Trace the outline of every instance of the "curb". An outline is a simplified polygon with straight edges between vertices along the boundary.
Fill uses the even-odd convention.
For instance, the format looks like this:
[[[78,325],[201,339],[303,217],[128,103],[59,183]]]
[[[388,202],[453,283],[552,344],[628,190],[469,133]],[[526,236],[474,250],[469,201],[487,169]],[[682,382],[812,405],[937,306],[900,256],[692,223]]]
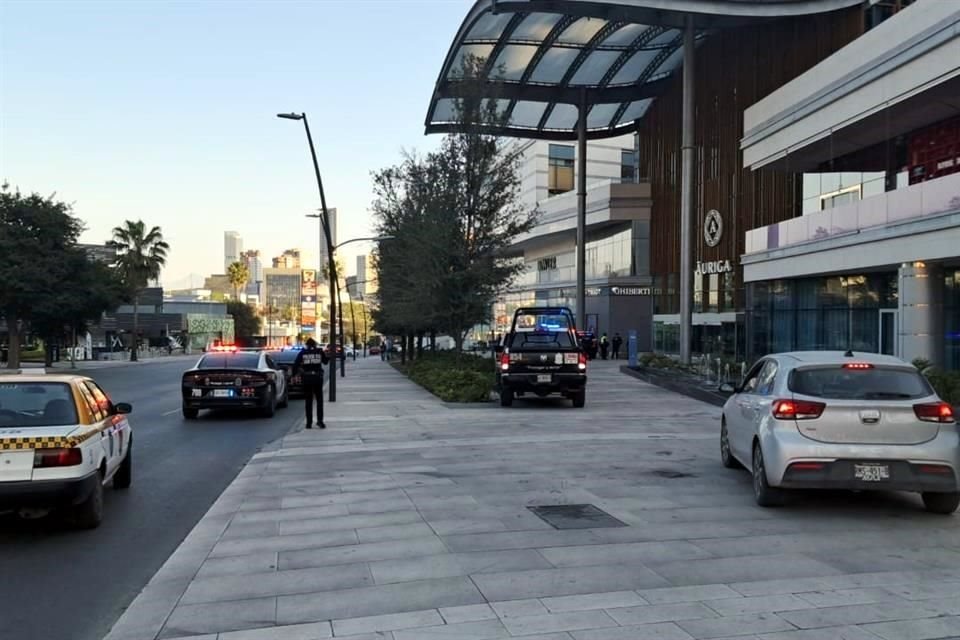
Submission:
[[[720,394],[710,391],[689,386],[672,380],[665,376],[653,375],[640,371],[632,369],[627,365],[622,365],[620,368],[621,373],[651,384],[695,399],[721,408],[725,403],[727,398]]]

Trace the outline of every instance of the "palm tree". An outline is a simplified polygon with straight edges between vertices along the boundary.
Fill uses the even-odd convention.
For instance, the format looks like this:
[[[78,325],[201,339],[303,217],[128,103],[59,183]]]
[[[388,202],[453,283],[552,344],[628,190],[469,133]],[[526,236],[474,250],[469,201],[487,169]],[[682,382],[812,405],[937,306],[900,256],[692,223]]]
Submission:
[[[147,231],[143,220],[134,221],[126,220],[122,226],[112,229],[113,238],[108,244],[117,251],[116,267],[128,291],[132,294],[134,303],[133,338],[130,357],[131,361],[137,361],[138,331],[138,309],[140,295],[151,279],[157,279],[166,261],[169,245],[164,241],[160,228],[156,226]]]
[[[237,261],[230,264],[227,271],[228,280],[234,289],[234,298],[239,301],[240,298],[239,291],[246,286],[250,278],[249,268],[245,263]]]

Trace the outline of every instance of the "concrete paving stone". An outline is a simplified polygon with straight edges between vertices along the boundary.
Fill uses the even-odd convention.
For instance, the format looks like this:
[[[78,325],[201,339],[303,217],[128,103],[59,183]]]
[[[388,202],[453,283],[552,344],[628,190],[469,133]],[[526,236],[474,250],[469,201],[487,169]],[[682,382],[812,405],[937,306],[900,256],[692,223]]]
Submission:
[[[210,552],[202,550],[193,551],[178,550],[168,559],[151,579],[149,584],[156,584],[168,581],[182,581],[194,577]]]
[[[674,542],[643,542],[559,547],[555,548],[542,548],[538,551],[556,567],[574,567],[581,566],[638,563],[653,561],[662,562],[672,560],[690,560],[708,558],[712,556],[696,545],[685,542],[678,541]]]
[[[604,542],[592,530],[568,530],[560,531],[552,529],[548,531],[515,531],[496,533],[486,533],[444,536],[443,541],[451,551],[477,551],[523,549],[530,549],[591,544]]]
[[[522,617],[546,614],[550,612],[542,602],[535,598],[495,602],[489,602],[490,606],[499,618]]]
[[[278,598],[277,623],[286,624],[387,614],[485,603],[484,598],[470,579],[465,577],[452,578],[369,587],[316,594],[285,596]]]
[[[281,499],[281,508],[285,509],[311,507],[338,504],[348,505],[367,502],[395,500],[399,502],[409,500],[403,490],[397,489],[391,489],[378,492],[369,492],[364,494],[356,493],[336,493],[324,495],[308,495],[286,496]]]
[[[437,638],[456,640],[496,640],[511,637],[506,629],[499,620],[493,619],[436,626],[394,631],[394,640],[426,640]]]
[[[435,555],[402,560],[388,560],[371,563],[370,568],[375,580],[379,584],[486,573],[534,569],[549,569],[552,565],[535,551],[528,550],[500,551]]]
[[[754,596],[773,595],[811,592],[829,589],[828,582],[832,577],[820,577],[816,578],[777,579],[767,580],[759,580],[747,582],[735,582],[727,585],[739,594],[747,597]]]
[[[667,581],[645,567],[616,565],[612,566],[597,566],[563,569],[518,571],[495,574],[480,574],[473,576],[473,580],[488,600],[510,600],[606,592],[613,590],[631,590],[667,586]]]
[[[664,622],[673,622],[684,620],[717,617],[717,613],[702,603],[696,602],[686,603],[649,605],[614,609],[610,609],[606,612],[622,626],[631,626]]]
[[[419,557],[445,553],[447,549],[438,538],[431,536],[405,539],[402,544],[390,541],[356,544],[334,547],[279,552],[280,570],[316,567],[324,567],[361,562],[370,562]]]
[[[839,552],[817,553],[818,559],[847,573],[875,572],[880,571],[921,571],[925,569],[945,568],[960,569],[960,554],[946,549],[909,549],[893,545],[887,547]]]
[[[321,640],[333,637],[333,633],[330,622],[321,622],[296,625],[289,625],[220,633],[217,640]]]
[[[376,632],[367,634],[363,634],[346,636],[338,636],[338,640],[394,640],[394,636],[392,632],[386,631],[388,632]]]
[[[393,512],[412,511],[416,510],[415,505],[408,499],[404,498],[401,499],[395,498],[359,501],[345,504],[351,515],[373,514]]]
[[[932,640],[960,636],[960,616],[953,616],[929,619],[891,622],[863,625],[866,630],[886,640]]]
[[[219,634],[205,634],[202,635],[181,636],[177,638],[171,638],[166,640],[218,640]]]
[[[291,535],[351,529],[362,529],[412,523],[422,523],[422,518],[415,510],[371,514],[351,515],[346,515],[338,517],[327,517],[298,520],[286,520],[280,523],[280,531],[282,535]]]
[[[902,602],[902,598],[889,590],[883,588],[866,587],[862,588],[805,592],[796,595],[816,607],[827,607],[848,605],[867,604],[886,602]]]
[[[437,610],[432,609],[400,613],[342,619],[336,619],[332,621],[334,635],[339,636],[346,636],[372,632],[386,631],[443,625],[444,621]]]
[[[789,611],[815,608],[816,606],[800,597],[790,594],[745,597],[741,597],[725,600],[712,600],[706,605],[722,616],[730,616],[754,613]]]
[[[252,539],[229,540],[220,542],[215,545],[211,553],[211,557],[222,557],[240,555],[246,555],[262,552],[276,552],[339,546],[357,543],[357,534],[352,530],[343,530],[317,533],[283,536],[277,536]]]
[[[169,617],[159,636],[159,640],[183,635],[215,633],[274,626],[276,622],[277,598],[260,598],[259,599],[178,606]]]
[[[700,585],[684,587],[674,587],[638,590],[637,593],[647,602],[651,604],[664,604],[703,601],[734,598],[741,595],[726,585],[718,584],[712,585]]]
[[[920,619],[939,616],[943,613],[934,605],[929,605],[922,601],[914,602],[842,606],[786,612],[778,614],[797,628],[807,629],[836,626],[861,625],[870,623]]]
[[[360,543],[367,543],[397,540],[402,540],[412,538],[419,538],[433,534],[433,530],[426,523],[420,522],[419,523],[392,525],[377,527],[364,528],[356,530],[357,536]]]
[[[597,609],[614,609],[645,605],[649,603],[634,591],[618,591],[612,592],[543,598],[542,603],[551,613]]]
[[[262,552],[247,555],[218,558],[207,558],[196,573],[196,579],[202,579],[223,576],[233,576],[266,573],[277,570],[279,565],[278,552]]]
[[[146,638],[153,639],[157,636],[176,605],[184,588],[166,588],[156,591],[147,586],[136,598],[106,636],[105,640],[142,640]]]
[[[943,598],[953,596],[960,600],[960,581],[939,581],[932,584],[909,584],[893,585],[884,587],[884,590],[907,600],[922,600]]]
[[[796,554],[767,556],[752,556],[749,562],[739,558],[722,558],[647,564],[657,573],[676,585],[709,584],[755,581],[771,575],[798,578],[826,576],[840,574],[841,570],[825,563],[807,556]]]
[[[575,631],[571,633],[575,640],[693,640],[691,636],[674,623],[659,623],[653,624],[624,627],[598,629],[583,631]]]
[[[249,498],[242,501],[238,507],[238,512],[271,510],[280,508],[283,500],[279,498]]]
[[[361,587],[373,584],[373,579],[366,564],[340,565],[334,572],[326,568],[302,569],[236,576],[232,575],[195,580],[183,595],[180,604],[193,604],[209,602],[252,599],[261,597],[321,592]]]
[[[477,605],[470,605],[455,607],[444,607],[439,610],[446,623],[450,625],[465,622],[469,622],[494,619],[498,617],[489,604],[481,604]]]
[[[733,537],[740,537],[749,535],[747,529],[740,523],[736,524],[700,522],[664,523],[651,523],[639,520],[634,520],[628,528],[612,528],[595,530],[596,535],[603,542],[608,543],[642,541],[669,541],[676,540],[698,542],[702,539]]]
[[[427,522],[437,535],[444,536],[459,534],[482,533],[502,531],[506,531],[507,527],[502,521],[495,519],[469,519],[471,518],[457,519],[433,520],[427,518]]]
[[[602,611],[579,611],[577,612],[553,613],[530,616],[503,618],[503,623],[512,636],[526,636],[545,633],[616,627],[617,623]]]
[[[278,522],[274,521],[265,521],[247,522],[237,521],[228,526],[220,538],[222,540],[267,537],[280,535],[280,528]]]
[[[270,522],[274,523],[295,520],[307,520],[321,518],[330,518],[349,515],[347,506],[340,504],[325,504],[327,505],[292,508],[275,508],[263,510],[250,510],[237,513],[233,520],[233,524],[241,523]]]
[[[759,613],[746,615],[679,621],[675,623],[697,640],[710,640],[716,638],[722,638],[764,633],[793,630],[794,628],[790,623],[772,613]]]
[[[788,631],[760,635],[759,640],[879,640],[877,636],[860,627],[850,626]]]

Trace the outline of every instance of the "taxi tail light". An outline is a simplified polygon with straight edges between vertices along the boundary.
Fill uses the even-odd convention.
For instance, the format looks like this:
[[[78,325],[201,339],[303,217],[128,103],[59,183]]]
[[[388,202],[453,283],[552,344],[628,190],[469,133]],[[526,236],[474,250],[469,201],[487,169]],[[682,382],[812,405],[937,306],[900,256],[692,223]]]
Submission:
[[[824,403],[801,400],[781,399],[773,402],[772,411],[774,418],[781,420],[805,420],[818,419],[822,414],[826,406]]]
[[[510,362],[510,357],[507,352],[503,352],[500,356],[500,366],[501,370],[505,371],[509,370]]]
[[[580,371],[585,371],[587,367],[587,357],[585,353],[581,352],[578,355],[578,367]]]
[[[48,449],[41,449],[35,451],[33,468],[39,468],[62,467],[80,465],[82,462],[82,451],[78,448],[52,448]]]
[[[926,422],[945,423],[947,424],[955,422],[955,418],[952,406],[944,401],[939,403],[919,404],[913,406],[916,417],[920,420]]]

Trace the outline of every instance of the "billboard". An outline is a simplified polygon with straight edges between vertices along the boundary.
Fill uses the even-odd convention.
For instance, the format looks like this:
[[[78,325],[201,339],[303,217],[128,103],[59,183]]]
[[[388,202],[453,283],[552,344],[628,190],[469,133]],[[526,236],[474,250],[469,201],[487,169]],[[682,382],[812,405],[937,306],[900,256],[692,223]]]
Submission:
[[[315,330],[317,314],[317,271],[312,269],[306,269],[301,271],[301,289],[300,296],[301,306],[301,317],[300,322],[302,331],[306,332]]]

